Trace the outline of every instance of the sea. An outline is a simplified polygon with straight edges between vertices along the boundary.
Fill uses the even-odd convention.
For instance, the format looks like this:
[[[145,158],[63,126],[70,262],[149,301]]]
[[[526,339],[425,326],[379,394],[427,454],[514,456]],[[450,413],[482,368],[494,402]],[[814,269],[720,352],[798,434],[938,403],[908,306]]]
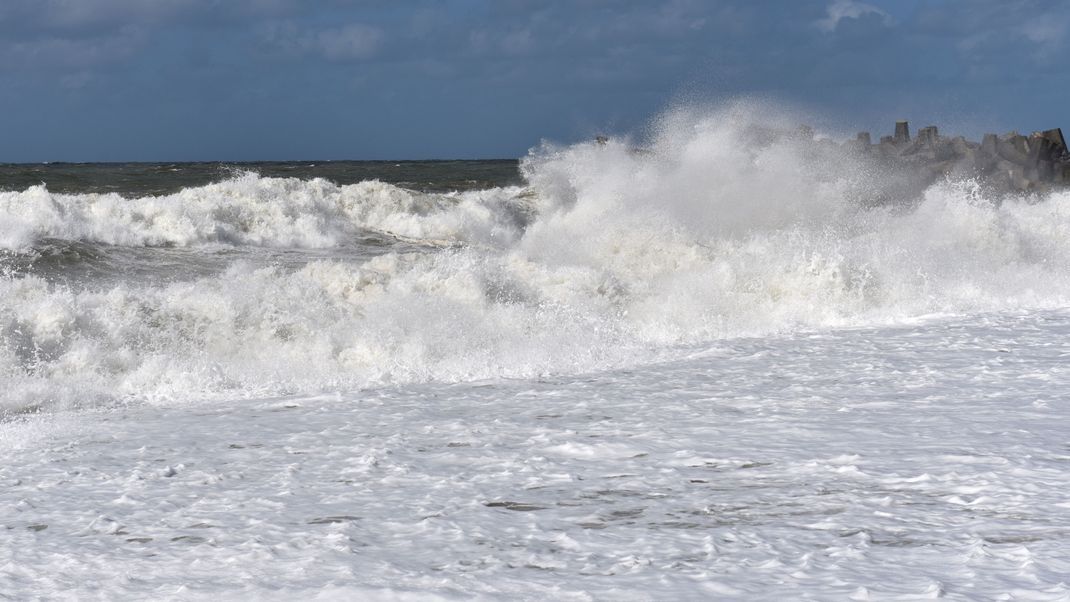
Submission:
[[[0,164],[0,599],[641,600],[923,599],[1070,600],[1070,190],[997,193],[973,177],[942,177],[907,188],[860,153],[767,132],[791,129],[795,116],[739,108],[670,111],[640,137],[539,145],[519,160]]]

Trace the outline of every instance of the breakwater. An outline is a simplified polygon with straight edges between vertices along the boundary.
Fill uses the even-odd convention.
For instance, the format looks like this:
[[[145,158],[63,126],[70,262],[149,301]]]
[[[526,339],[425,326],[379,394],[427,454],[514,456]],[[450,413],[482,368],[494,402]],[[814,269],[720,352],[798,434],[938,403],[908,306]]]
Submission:
[[[855,140],[844,143],[859,152],[873,157],[886,167],[912,171],[923,179],[933,179],[944,176],[976,177],[989,187],[1015,192],[1032,192],[1070,185],[1070,157],[1061,128],[1056,128],[1023,135],[1015,131],[1001,135],[986,133],[979,143],[961,136],[947,137],[940,135],[937,125],[922,127],[912,138],[908,121],[897,121],[893,135],[882,136],[878,142],[873,143],[869,132],[860,132]]]

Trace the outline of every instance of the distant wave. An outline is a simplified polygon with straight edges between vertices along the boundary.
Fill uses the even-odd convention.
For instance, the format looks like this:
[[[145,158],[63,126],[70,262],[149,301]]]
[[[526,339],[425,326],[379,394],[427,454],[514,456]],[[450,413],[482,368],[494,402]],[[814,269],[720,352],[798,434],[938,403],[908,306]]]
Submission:
[[[182,190],[176,194],[129,199],[116,194],[52,194],[42,184],[19,192],[0,192],[0,249],[25,252],[44,238],[132,246],[193,246],[211,244],[306,248],[324,248],[344,245],[358,229],[371,229],[407,238],[489,243],[516,237],[518,221],[524,220],[524,204],[515,200],[519,187],[449,194],[424,194],[374,180],[341,187],[323,179],[269,178],[242,171],[227,181]]]
[[[863,163],[816,160],[789,138],[755,145],[750,133],[771,118],[735,109],[725,114],[670,114],[646,153],[635,153],[625,141],[534,149],[522,164],[532,197],[500,188],[454,196],[417,195],[376,181],[342,188],[323,181],[274,180],[250,176],[165,197],[130,201],[92,194],[58,198],[39,188],[3,197],[4,210],[26,227],[5,225],[7,241],[46,236],[101,240],[117,244],[340,244],[355,223],[411,237],[464,242],[418,253],[391,253],[361,261],[313,261],[296,270],[236,263],[224,273],[166,285],[134,281],[79,291],[34,275],[0,278],[0,373],[6,381],[0,407],[19,409],[109,403],[119,400],[221,399],[413,382],[532,376],[604,369],[669,357],[677,346],[806,329],[887,324],[923,315],[1066,306],[1070,301],[1070,193],[991,199],[971,180],[941,182],[899,203],[871,203],[874,176]]]

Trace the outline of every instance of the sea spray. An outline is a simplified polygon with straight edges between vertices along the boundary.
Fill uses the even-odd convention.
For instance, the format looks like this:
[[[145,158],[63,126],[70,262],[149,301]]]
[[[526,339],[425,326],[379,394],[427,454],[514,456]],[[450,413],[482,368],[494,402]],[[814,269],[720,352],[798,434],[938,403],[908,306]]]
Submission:
[[[1070,193],[991,198],[971,180],[940,181],[915,197],[881,198],[888,182],[866,162],[817,153],[790,136],[754,138],[770,121],[736,107],[725,113],[670,114],[642,151],[624,141],[539,147],[522,162],[526,186],[430,196],[375,181],[340,187],[323,180],[261,178],[252,174],[167,196],[126,199],[113,195],[53,195],[43,188],[3,194],[1,206],[12,216],[4,238],[16,254],[29,253],[45,239],[86,241],[107,258],[115,245],[182,245],[219,263],[218,270],[167,280],[137,274],[119,282],[74,284],[23,270],[0,279],[0,373],[7,383],[0,404],[7,411],[141,401],[209,400],[348,389],[397,383],[531,377],[598,370],[672,358],[684,346],[808,329],[887,324],[923,315],[1066,306],[1070,295]],[[329,259],[312,255],[284,264],[252,253],[235,260],[218,248],[268,249],[289,247],[338,249]],[[359,253],[358,234],[369,228],[415,244],[370,258]]]

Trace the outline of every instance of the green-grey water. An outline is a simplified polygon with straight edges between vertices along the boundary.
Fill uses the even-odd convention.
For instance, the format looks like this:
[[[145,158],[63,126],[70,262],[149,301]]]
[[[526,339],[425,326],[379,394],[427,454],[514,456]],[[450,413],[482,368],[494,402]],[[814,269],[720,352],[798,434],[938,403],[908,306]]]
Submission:
[[[460,191],[518,184],[520,180],[517,159],[495,160],[360,161],[213,162],[145,163],[78,163],[0,164],[0,190],[15,191],[42,184],[51,192],[64,194],[113,192],[126,196],[162,195],[229,179],[242,172],[254,172],[263,177],[310,179],[322,178],[340,185],[352,184],[367,180],[379,180],[405,188],[426,192]]]

